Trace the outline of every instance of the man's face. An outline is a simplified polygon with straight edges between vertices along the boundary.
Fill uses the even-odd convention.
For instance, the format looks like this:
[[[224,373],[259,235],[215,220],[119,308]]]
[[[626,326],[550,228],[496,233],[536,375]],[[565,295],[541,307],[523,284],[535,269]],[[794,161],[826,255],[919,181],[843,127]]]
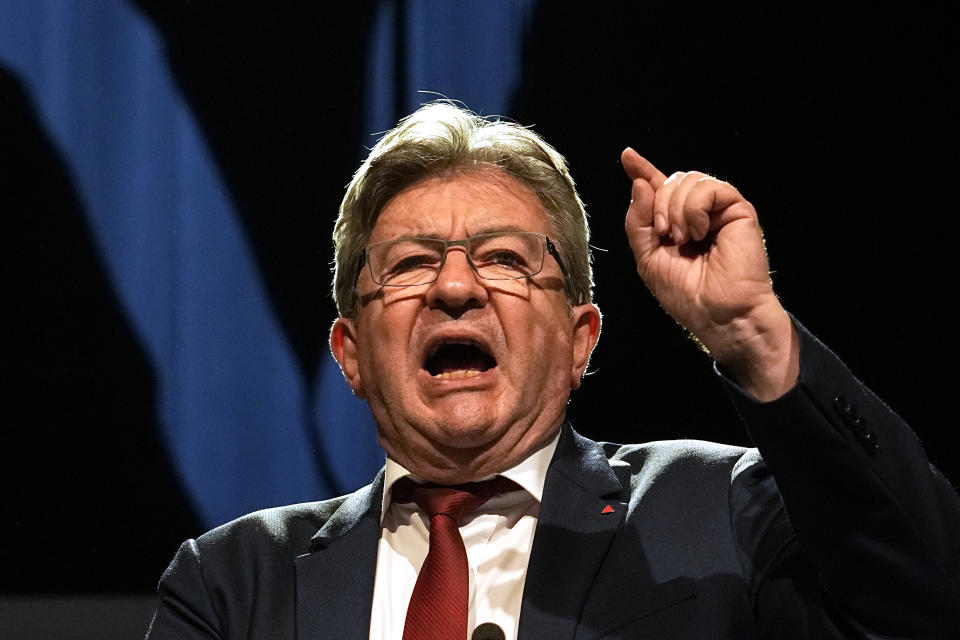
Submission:
[[[368,401],[376,421],[380,442],[389,455],[412,471],[435,482],[462,482],[500,471],[516,464],[545,443],[562,421],[570,389],[577,387],[599,332],[599,312],[591,303],[571,308],[564,294],[564,276],[555,259],[547,253],[541,273],[528,278],[502,281],[482,280],[469,266],[464,247],[451,247],[435,283],[406,287],[379,287],[364,267],[356,285],[362,303],[356,321],[340,318],[334,325],[330,344],[353,390]],[[537,197],[519,181],[491,168],[418,182],[393,198],[381,212],[368,244],[404,237],[436,237],[452,240],[503,230],[533,231],[551,236],[549,221]]]

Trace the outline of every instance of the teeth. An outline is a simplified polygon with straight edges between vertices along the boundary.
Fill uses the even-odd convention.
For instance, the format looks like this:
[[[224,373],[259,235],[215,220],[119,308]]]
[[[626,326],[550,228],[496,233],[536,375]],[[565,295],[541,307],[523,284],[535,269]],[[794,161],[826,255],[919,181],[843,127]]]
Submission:
[[[470,369],[469,370],[465,369],[463,370],[455,370],[436,374],[432,377],[439,380],[447,380],[462,379],[476,376],[483,372]]]

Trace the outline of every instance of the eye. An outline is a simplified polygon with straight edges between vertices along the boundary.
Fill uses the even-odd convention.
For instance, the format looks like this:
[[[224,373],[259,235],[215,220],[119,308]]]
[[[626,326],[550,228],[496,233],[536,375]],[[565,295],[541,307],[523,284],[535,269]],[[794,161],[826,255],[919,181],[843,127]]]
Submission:
[[[536,264],[540,248],[538,235],[519,232],[504,232],[474,236],[471,247],[472,258],[480,276],[489,279],[512,279],[529,275],[538,271]]]
[[[425,268],[432,268],[437,266],[438,262],[436,255],[425,253],[410,255],[404,257],[395,262],[388,272],[390,274],[404,273],[413,270]]]
[[[494,265],[506,267],[522,267],[526,262],[523,256],[511,250],[501,249],[485,255],[482,261],[485,265]]]

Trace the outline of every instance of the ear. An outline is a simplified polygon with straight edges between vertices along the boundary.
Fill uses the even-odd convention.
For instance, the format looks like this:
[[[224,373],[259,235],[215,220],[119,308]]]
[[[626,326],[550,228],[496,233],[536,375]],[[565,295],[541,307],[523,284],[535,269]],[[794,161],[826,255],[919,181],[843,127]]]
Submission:
[[[330,335],[330,347],[333,355],[339,364],[345,379],[357,397],[364,398],[365,394],[359,369],[357,347],[357,333],[354,321],[340,316],[333,324]]]
[[[571,389],[578,389],[587,366],[592,352],[598,341],[601,328],[601,314],[599,308],[591,303],[575,306],[572,311],[573,323],[573,365],[571,373]]]

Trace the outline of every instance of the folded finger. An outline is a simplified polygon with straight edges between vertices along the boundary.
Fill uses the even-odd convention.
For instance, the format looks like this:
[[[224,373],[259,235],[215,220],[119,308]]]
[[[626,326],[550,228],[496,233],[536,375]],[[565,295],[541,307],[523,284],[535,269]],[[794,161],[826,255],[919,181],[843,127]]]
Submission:
[[[743,216],[752,211],[752,207],[731,207],[736,203],[747,203],[737,189],[728,183],[709,176],[702,176],[686,194],[683,209],[683,215],[691,232],[691,237],[695,240],[701,240],[709,233],[715,232],[734,218]]]
[[[672,235],[672,221],[669,212],[669,205],[673,195],[678,186],[682,181],[686,174],[685,172],[676,172],[663,182],[660,188],[656,190],[653,210],[654,222],[654,226],[658,234],[662,236]]]
[[[695,210],[687,210],[685,204],[689,194],[706,175],[699,172],[688,172],[679,180],[671,195],[668,205],[668,214],[671,238],[680,245],[690,239],[699,240],[705,236],[709,225],[709,217],[702,212]]]

